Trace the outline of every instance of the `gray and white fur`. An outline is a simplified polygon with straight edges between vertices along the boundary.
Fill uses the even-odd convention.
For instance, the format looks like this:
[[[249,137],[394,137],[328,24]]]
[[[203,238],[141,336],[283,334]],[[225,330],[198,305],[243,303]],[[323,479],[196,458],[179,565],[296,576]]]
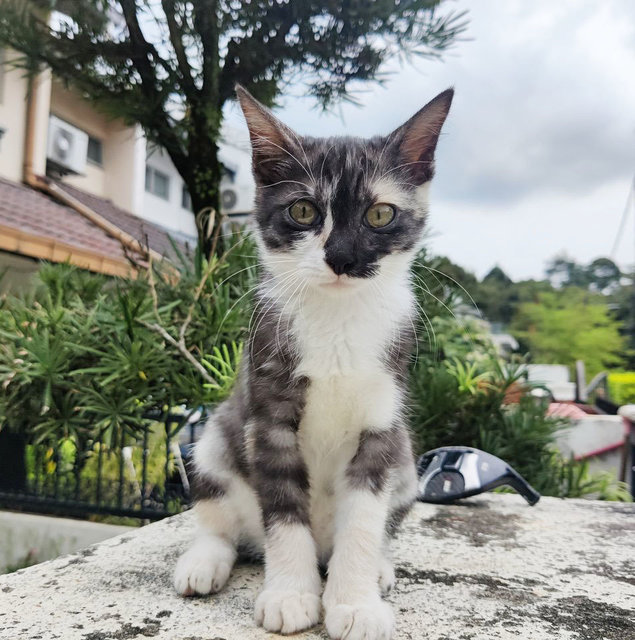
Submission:
[[[194,451],[196,510],[200,529],[194,544],[177,562],[174,587],[182,595],[208,594],[224,587],[241,545],[265,552],[265,585],[255,603],[255,621],[265,629],[286,634],[311,627],[320,620],[323,605],[325,627],[332,639],[388,640],[393,634],[393,613],[382,597],[393,586],[394,574],[389,553],[389,537],[415,500],[416,472],[406,421],[407,367],[414,336],[415,303],[410,280],[410,265],[421,245],[427,211],[427,187],[433,175],[435,148],[452,100],[453,90],[444,91],[391,135],[365,140],[347,137],[323,139],[302,137],[290,130],[240,86],[236,89],[250,132],[257,189],[256,233],[263,272],[247,344],[234,394],[215,411]],[[369,209],[377,204],[390,205],[391,221],[380,227],[369,224]],[[298,202],[306,208],[300,223],[292,216]],[[326,584],[323,590],[320,567],[326,568]]]

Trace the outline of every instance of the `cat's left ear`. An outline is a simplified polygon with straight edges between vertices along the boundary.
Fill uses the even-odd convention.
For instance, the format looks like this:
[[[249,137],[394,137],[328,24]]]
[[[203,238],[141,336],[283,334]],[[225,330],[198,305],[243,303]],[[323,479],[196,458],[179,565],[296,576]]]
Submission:
[[[401,165],[408,169],[411,179],[415,184],[420,185],[432,179],[434,172],[434,155],[438,140],[452,102],[454,90],[450,88],[441,93],[427,104],[409,120],[390,135],[392,143],[397,146],[399,158]]]

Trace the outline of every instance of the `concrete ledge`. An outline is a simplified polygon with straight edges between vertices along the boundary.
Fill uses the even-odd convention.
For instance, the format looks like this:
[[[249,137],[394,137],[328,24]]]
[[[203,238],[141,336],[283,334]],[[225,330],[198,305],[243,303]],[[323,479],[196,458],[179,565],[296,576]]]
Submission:
[[[391,598],[397,617],[396,638],[440,640],[538,639],[587,640],[635,640],[635,505],[545,498],[532,509],[516,495],[488,495],[472,499],[459,506],[416,505],[394,545],[398,582]],[[177,640],[255,640],[275,637],[255,627],[252,619],[253,601],[262,581],[262,567],[243,564],[235,570],[227,588],[215,597],[181,600],[172,591],[171,576],[176,557],[188,545],[194,526],[192,514],[184,514],[112,539],[79,552],[0,578],[0,638],[4,640],[58,639],[69,640],[96,640],[154,638]],[[303,640],[327,638],[321,627],[293,637]]]
[[[0,573],[4,573],[7,567],[18,563],[27,556],[31,556],[35,562],[39,562],[77,551],[87,546],[130,531],[135,531],[136,528],[62,518],[28,514],[18,512],[0,511]]]

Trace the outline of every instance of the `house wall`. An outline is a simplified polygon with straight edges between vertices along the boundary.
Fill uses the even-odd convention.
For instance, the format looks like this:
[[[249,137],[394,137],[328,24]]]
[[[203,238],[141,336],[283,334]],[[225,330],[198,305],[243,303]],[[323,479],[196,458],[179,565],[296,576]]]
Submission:
[[[5,131],[0,141],[0,176],[15,181],[20,181],[22,177],[24,154],[24,147],[26,116],[26,103],[28,83],[22,71],[5,66],[0,66],[0,127]],[[0,50],[0,62],[11,60],[16,54],[6,50]]]
[[[225,177],[221,184],[221,192],[228,188],[234,191],[237,196],[236,204],[229,210],[223,212],[230,215],[232,219],[242,223],[247,221],[249,214],[253,211],[255,195],[255,185],[251,168],[251,149],[248,141],[242,140],[241,132],[234,130],[226,130],[223,135],[227,139],[231,139],[235,144],[229,144],[222,142],[219,146],[219,159],[233,174],[233,182]]]
[[[144,190],[142,207],[140,212],[141,216],[163,226],[193,236],[197,235],[193,213],[181,207],[181,195],[184,182],[165,151],[148,147],[146,163],[150,167],[158,170],[169,177],[170,185],[169,199],[166,200]],[[233,189],[237,195],[237,202],[231,211],[223,211],[231,215],[231,219],[237,222],[244,223],[253,209],[255,194],[255,186],[251,171],[251,155],[248,141],[245,146],[223,143],[219,144],[219,159],[233,174],[233,182],[227,177],[222,178],[221,192],[225,189]],[[229,131],[225,134],[239,140],[239,132]]]
[[[27,291],[34,285],[34,277],[39,267],[39,263],[37,260],[12,253],[4,251],[0,251],[0,291],[0,295],[9,292],[15,293]]]
[[[167,176],[169,180],[169,196],[167,200],[146,191],[144,186],[143,204],[141,213],[142,217],[162,226],[167,229],[176,231],[196,237],[196,227],[193,213],[181,206],[182,191],[183,181],[166,152],[161,149],[148,147],[146,162],[148,166],[159,171]],[[144,170],[143,181],[145,186],[145,168]]]
[[[138,215],[140,211],[140,194],[143,190],[145,141],[139,127],[127,127],[114,121],[109,123],[107,137],[104,141],[103,156],[105,170],[104,175],[104,188],[105,196],[112,200],[115,204],[123,209]],[[139,154],[143,160],[138,161]]]
[[[118,206],[167,229],[196,237],[196,227],[193,213],[182,206],[182,193],[183,181],[166,153],[161,150],[146,150],[147,145],[140,127],[127,127],[101,113],[79,95],[56,80],[52,80],[49,72],[44,72],[35,79],[33,90],[37,95],[37,109],[32,137],[34,148],[32,169],[36,175],[45,175],[49,118],[51,113],[102,142],[102,166],[88,160],[83,175],[66,176],[63,181],[97,196],[110,199]],[[20,71],[4,68],[0,73],[0,126],[7,131],[0,143],[0,176],[18,182],[23,179],[28,83]],[[219,157],[234,173],[234,183],[224,178],[221,187],[236,190],[238,197],[237,204],[230,213],[249,213],[253,206],[254,187],[250,166],[249,149],[220,143]],[[145,190],[145,174],[146,164],[168,176],[170,187],[167,200]],[[5,58],[15,54],[4,52]]]
[[[34,118],[34,130],[31,136],[33,146],[32,155],[32,171],[37,175],[43,176],[46,172],[47,143],[48,139],[48,128],[51,99],[52,77],[49,70],[43,72],[34,80],[33,91],[35,95],[35,100],[36,110]]]
[[[127,127],[120,122],[109,118],[98,111],[74,92],[73,93],[54,80],[51,93],[50,113],[82,130],[102,142],[102,166],[88,161],[83,175],[70,176],[64,177],[64,182],[98,196],[110,199],[118,206],[128,211],[135,212],[135,205],[138,200],[135,194],[136,185],[144,177],[137,175],[136,147],[140,142],[139,131],[134,127]]]
[[[104,145],[104,167],[87,162],[84,175],[68,176],[64,178],[64,182],[98,196],[106,197],[106,179],[105,175],[106,167],[105,161],[106,157],[105,144],[109,134],[108,123],[104,115],[97,112],[86,102],[54,80],[52,85],[51,96],[50,113],[80,129],[95,138],[101,140]]]

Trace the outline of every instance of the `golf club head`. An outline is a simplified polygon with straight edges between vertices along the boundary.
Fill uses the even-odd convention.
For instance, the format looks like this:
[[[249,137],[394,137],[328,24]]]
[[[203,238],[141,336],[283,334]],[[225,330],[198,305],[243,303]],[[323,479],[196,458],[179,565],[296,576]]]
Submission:
[[[417,499],[422,502],[439,503],[447,503],[488,491],[503,485],[509,485],[522,495],[531,506],[536,505],[541,495],[533,489],[512,467],[502,460],[488,453],[471,447],[454,446],[439,448],[425,453],[418,459],[417,468],[419,478]]]

